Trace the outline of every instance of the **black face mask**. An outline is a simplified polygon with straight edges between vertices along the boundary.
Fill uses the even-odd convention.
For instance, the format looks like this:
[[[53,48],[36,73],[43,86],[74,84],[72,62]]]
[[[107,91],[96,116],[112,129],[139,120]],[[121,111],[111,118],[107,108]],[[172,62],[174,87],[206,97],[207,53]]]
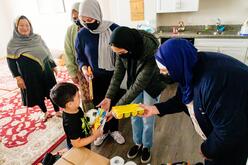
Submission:
[[[123,59],[127,59],[132,57],[132,53],[128,51],[127,53],[123,53],[118,55],[119,57]]]
[[[86,25],[88,29],[93,30],[97,29],[100,23],[97,21],[96,21],[92,23],[85,23],[85,25]]]
[[[167,74],[166,75],[164,74],[160,74],[159,77],[160,80],[163,81],[168,84],[172,84],[176,82],[171,78],[172,77]]]
[[[82,28],[83,26],[81,24],[79,19],[75,19],[77,20],[74,20],[74,22],[78,27]]]

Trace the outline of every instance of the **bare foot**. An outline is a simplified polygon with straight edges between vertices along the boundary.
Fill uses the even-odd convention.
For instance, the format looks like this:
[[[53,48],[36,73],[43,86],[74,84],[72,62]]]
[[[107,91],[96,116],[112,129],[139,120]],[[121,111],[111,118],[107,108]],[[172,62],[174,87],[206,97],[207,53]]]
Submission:
[[[62,117],[62,114],[60,111],[56,112],[55,116],[56,115],[58,117]]]
[[[52,116],[50,113],[49,115],[47,111],[44,115],[43,120],[43,122],[46,122],[48,118],[51,118]]]

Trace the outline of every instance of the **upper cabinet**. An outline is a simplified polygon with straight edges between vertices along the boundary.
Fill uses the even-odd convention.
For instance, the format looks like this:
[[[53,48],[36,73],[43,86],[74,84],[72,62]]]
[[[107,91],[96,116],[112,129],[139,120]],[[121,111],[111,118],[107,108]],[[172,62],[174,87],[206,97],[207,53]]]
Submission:
[[[181,12],[189,12],[198,11],[199,5],[199,0],[156,0],[156,12],[159,13],[164,13]]]

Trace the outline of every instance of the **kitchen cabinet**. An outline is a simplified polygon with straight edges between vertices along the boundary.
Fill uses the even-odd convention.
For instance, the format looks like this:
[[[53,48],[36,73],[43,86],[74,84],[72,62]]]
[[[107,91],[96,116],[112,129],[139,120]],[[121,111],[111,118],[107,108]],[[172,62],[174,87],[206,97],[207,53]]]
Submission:
[[[223,53],[233,57],[247,64],[248,64],[248,39],[197,39],[196,37],[195,42],[195,47],[200,51],[210,51]]]
[[[182,12],[189,12],[198,11],[199,5],[199,0],[156,0],[156,12],[159,13],[165,13]]]

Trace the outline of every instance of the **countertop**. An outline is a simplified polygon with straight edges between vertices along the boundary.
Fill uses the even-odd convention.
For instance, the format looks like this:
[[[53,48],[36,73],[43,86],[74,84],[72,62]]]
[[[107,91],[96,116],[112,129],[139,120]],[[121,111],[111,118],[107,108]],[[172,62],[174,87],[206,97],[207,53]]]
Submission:
[[[173,37],[184,38],[239,38],[248,39],[248,36],[242,36],[237,33],[239,32],[226,31],[221,34],[214,34],[214,32],[197,32],[189,31],[185,31],[183,32],[179,32],[176,34],[171,33],[173,32],[163,32],[155,33],[155,35],[159,38],[169,38]]]
[[[178,32],[177,34],[173,34],[171,29],[173,28],[171,27],[160,27],[158,28],[158,32],[155,33],[155,36],[159,38],[169,38],[173,37],[184,38],[231,38],[236,39],[234,38],[241,39],[248,39],[248,36],[242,36],[239,34],[240,26],[242,25],[226,25],[226,30],[220,34],[215,34],[217,33],[213,30],[201,30],[203,29],[202,26],[193,26],[187,27],[186,25],[186,30],[182,32]],[[210,27],[213,29],[213,26]]]

